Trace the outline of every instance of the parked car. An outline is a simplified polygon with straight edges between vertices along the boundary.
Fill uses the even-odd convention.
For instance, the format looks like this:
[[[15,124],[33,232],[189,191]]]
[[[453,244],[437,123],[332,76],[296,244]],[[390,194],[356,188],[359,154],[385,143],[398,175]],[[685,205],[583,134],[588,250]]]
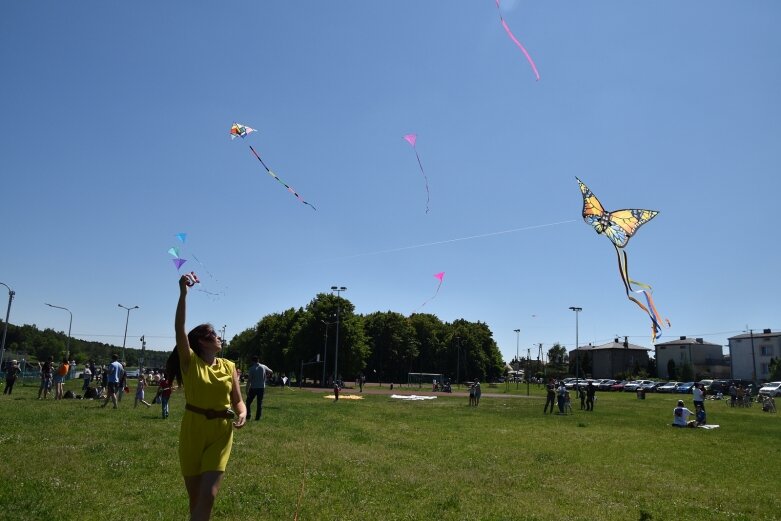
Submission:
[[[777,397],[781,397],[781,382],[769,382],[759,389],[759,394],[762,395]]]
[[[723,395],[728,395],[730,384],[729,380],[720,379],[716,379],[706,386],[706,394],[713,395],[717,395],[719,392]]]
[[[628,383],[624,386],[624,392],[634,392],[638,390],[642,385],[653,383],[651,380],[635,380],[637,381],[632,381]]]
[[[661,382],[651,381],[641,385],[641,388],[646,392],[655,392],[659,386],[663,384],[665,382]]]
[[[610,390],[613,391],[619,392],[624,391],[624,387],[628,382],[625,380],[613,384],[610,388]]]
[[[610,391],[612,390],[612,386],[619,383],[617,380],[607,379],[603,380],[602,380],[598,386],[599,391]]]
[[[692,389],[694,385],[694,382],[682,382],[684,383],[679,383],[677,387],[676,388],[676,393],[690,394],[692,393]]]
[[[657,387],[656,391],[662,393],[672,393],[676,392],[677,385],[681,382],[672,381]]]
[[[126,373],[126,377],[129,378],[135,378],[137,379],[139,375],[139,370],[135,369],[136,370],[127,370]]]

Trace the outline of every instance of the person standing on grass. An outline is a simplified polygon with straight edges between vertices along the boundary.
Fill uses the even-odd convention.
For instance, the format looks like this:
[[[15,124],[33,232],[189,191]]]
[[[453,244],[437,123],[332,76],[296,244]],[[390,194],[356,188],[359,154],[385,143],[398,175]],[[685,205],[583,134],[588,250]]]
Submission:
[[[586,391],[578,386],[578,392],[580,399],[580,408],[581,410],[585,410],[587,409],[585,399],[586,401]]]
[[[69,371],[69,364],[66,358],[63,358],[56,371],[54,375],[55,393],[55,400],[59,400],[63,399],[63,388],[64,380]]]
[[[546,396],[546,402],[544,410],[544,414],[546,414],[548,410],[548,406],[550,405],[550,414],[553,414],[554,410],[555,396],[556,398],[555,384],[553,378],[550,378],[548,383],[546,386],[547,393]]]
[[[257,406],[255,418],[256,421],[260,420],[262,413],[262,409],[267,377],[272,374],[272,370],[267,366],[259,362],[259,356],[252,356],[252,364],[249,369],[249,376],[247,386],[247,399],[246,403],[247,411],[247,416],[251,418],[251,409],[252,403],[257,397]]]
[[[481,386],[479,380],[475,380],[474,386],[475,392],[475,406],[478,406],[481,396]]]
[[[179,435],[179,458],[185,485],[189,498],[190,521],[209,520],[219,490],[230,455],[233,441],[233,429],[243,427],[246,421],[247,411],[241,392],[239,376],[234,363],[226,359],[216,357],[222,348],[221,340],[211,324],[201,324],[187,333],[185,328],[186,316],[186,301],[189,279],[183,275],[179,280],[179,296],[175,317],[176,348],[167,361],[166,375],[184,385],[186,404]]]
[[[118,386],[116,393],[117,401],[121,402],[124,393],[127,386],[126,372],[125,367],[125,362],[120,362],[122,370]]]
[[[101,407],[105,408],[109,401],[111,401],[115,410],[117,407],[117,394],[124,372],[123,365],[118,361],[120,357],[116,354],[112,354],[112,363],[108,366],[104,372],[106,376],[106,381],[107,395]]]
[[[18,375],[20,371],[17,360],[13,360],[7,365],[6,372],[6,382],[5,388],[3,394],[11,395],[12,391]]]
[[[51,390],[52,386],[53,356],[50,356],[48,360],[42,364],[38,362],[39,370],[40,368],[41,381],[38,393],[38,399],[40,399],[43,392],[43,399],[46,399],[48,394]]]
[[[593,382],[589,382],[586,388],[586,411],[593,411],[596,388],[593,384]]]
[[[698,406],[704,408],[704,393],[703,386],[699,384],[695,383],[692,389],[693,399],[693,403],[695,406],[695,410]]]
[[[558,394],[557,398],[558,402],[557,403],[560,414],[564,414],[565,408],[565,403],[567,390],[565,385],[563,381],[561,381],[557,390],[557,394]]]
[[[169,402],[172,391],[173,383],[166,374],[159,382],[159,387],[158,392],[160,400],[162,413],[162,418],[167,419],[169,415]]]
[[[145,401],[144,390],[146,386],[146,382],[142,375],[139,375],[134,404],[134,409],[138,404],[140,402],[148,407],[151,407],[151,404]]]
[[[91,382],[92,376],[92,372],[89,366],[90,365],[85,365],[85,368],[82,374],[83,381],[82,392],[86,392],[89,387],[89,385]]]

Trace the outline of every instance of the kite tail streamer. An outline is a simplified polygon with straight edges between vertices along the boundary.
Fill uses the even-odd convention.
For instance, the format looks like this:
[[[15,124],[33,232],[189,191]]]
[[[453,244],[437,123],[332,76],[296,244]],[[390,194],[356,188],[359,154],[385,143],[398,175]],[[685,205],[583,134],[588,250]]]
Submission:
[[[627,297],[648,314],[652,322],[652,339],[654,342],[661,337],[661,332],[663,323],[653,300],[651,286],[631,279],[628,272],[628,258],[626,252],[614,245],[617,255],[619,267],[619,271],[626,291]],[[645,305],[635,298],[630,293],[642,294],[646,301]],[[633,284],[645,289],[635,290]],[[665,319],[667,326],[670,327],[670,321]]]
[[[418,153],[416,147],[412,147],[415,151],[416,157],[419,164],[419,167],[424,178],[425,186],[427,194],[426,213],[430,212],[429,211],[430,194],[429,189],[428,180],[424,170]]]
[[[269,174],[281,184],[302,203],[309,206],[314,210],[317,210],[314,206],[303,199],[293,188],[288,185],[277,176],[265,163],[261,158],[254,148],[250,145],[249,147],[254,155],[261,163]]]
[[[540,81],[540,76],[533,60],[530,55],[520,41],[516,38],[503,18],[501,12],[500,4],[500,0],[496,0],[497,9],[499,10],[499,15],[501,23],[505,30],[508,35],[511,39],[522,52],[524,54],[534,73],[537,81]]]
[[[421,304],[417,309],[413,310],[413,313],[416,313],[419,309],[423,308],[426,304],[432,300],[437,296],[440,289],[443,281],[440,278],[440,281],[435,291],[434,295],[433,295]]]

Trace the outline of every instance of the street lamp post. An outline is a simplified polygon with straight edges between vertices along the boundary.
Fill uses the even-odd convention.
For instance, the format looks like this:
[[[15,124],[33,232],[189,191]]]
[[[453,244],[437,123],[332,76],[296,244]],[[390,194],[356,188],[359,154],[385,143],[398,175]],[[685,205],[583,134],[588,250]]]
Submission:
[[[582,311],[582,307],[570,307],[569,309],[575,312],[576,318],[576,389],[580,392],[578,381],[580,368],[579,367],[579,343],[578,332],[579,334],[578,328],[579,324],[578,323],[579,312]]]
[[[0,345],[0,368],[4,367],[3,366],[3,361],[6,339],[8,324],[9,316],[12,303],[15,293],[9,286],[4,283],[0,282],[0,285],[4,286],[8,289],[9,297],[7,309],[2,338],[2,341]]]
[[[334,373],[334,382],[338,382],[338,357],[339,343],[340,321],[340,310],[341,300],[340,293],[347,290],[347,288],[343,286],[338,287],[333,285],[331,288],[332,292],[337,292],[337,306],[336,329],[335,350]]]
[[[70,361],[70,356],[69,343],[71,334],[72,318],[72,312],[67,308],[46,303],[45,304],[50,307],[61,309],[68,311],[70,315],[69,325],[68,336],[66,340],[66,358]]]
[[[327,349],[328,331],[329,325],[333,325],[337,322],[329,322],[321,319],[320,321],[325,325],[324,341],[323,364],[321,385],[324,387],[327,387],[326,382],[327,358]]]
[[[221,337],[220,335],[221,343],[222,351],[223,351],[222,355],[223,357],[227,357],[226,352],[226,343],[225,334],[227,326],[228,325],[223,325],[223,327],[221,331]]]
[[[519,352],[519,338],[520,328],[512,330],[516,333],[516,367],[518,368],[520,367]],[[517,391],[519,385],[518,380],[518,369],[516,369],[515,380],[516,378],[516,389]]]
[[[117,306],[127,310],[125,330],[123,339],[122,354],[122,359],[126,364],[125,349],[127,333],[129,318],[130,311],[134,309],[138,309],[140,306],[128,307],[121,304]]]

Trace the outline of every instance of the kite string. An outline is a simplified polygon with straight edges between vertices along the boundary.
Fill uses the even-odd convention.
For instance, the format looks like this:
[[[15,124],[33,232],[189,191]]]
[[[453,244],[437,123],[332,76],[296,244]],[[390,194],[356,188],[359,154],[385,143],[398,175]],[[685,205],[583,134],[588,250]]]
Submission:
[[[413,313],[416,313],[419,309],[423,308],[426,304],[432,300],[437,296],[440,289],[442,285],[442,281],[441,279],[435,291],[434,295],[429,298],[420,305],[417,309],[413,310],[412,314]]]
[[[516,38],[503,18],[501,13],[500,0],[496,0],[497,8],[499,12],[500,21],[506,32],[511,39],[522,52],[525,56],[531,67],[536,77],[537,82],[540,80],[540,76],[533,60],[525,48],[517,38]]]
[[[422,163],[415,145],[413,147],[418,163],[422,174],[424,178],[425,186],[427,194],[426,213],[430,212],[429,211],[430,194],[429,189],[428,180],[422,165]]]
[[[298,521],[300,508],[303,497],[305,484],[308,456],[308,450],[304,450],[304,463],[302,473],[302,479],[294,517],[294,521]]]
[[[568,220],[511,229],[475,235],[420,244],[382,250],[372,252],[362,253],[332,258],[323,260],[341,260],[367,256],[378,255],[388,253],[393,253],[407,250],[468,240],[493,236],[522,231],[526,231],[577,222],[577,218]]]

